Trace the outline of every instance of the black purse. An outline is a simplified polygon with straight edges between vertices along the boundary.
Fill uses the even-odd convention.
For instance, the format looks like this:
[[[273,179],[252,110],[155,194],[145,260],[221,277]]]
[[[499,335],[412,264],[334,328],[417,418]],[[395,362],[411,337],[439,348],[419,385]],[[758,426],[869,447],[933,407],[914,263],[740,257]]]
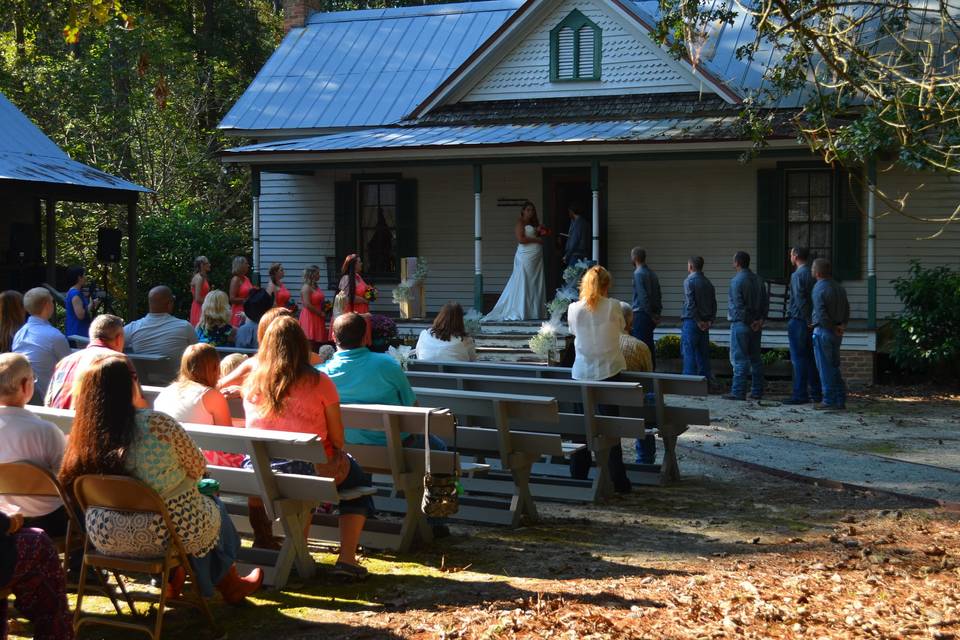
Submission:
[[[430,417],[433,411],[426,413],[425,424],[425,473],[423,479],[424,490],[421,507],[422,512],[429,517],[439,518],[446,517],[456,514],[459,509],[459,496],[458,491],[459,469],[454,455],[454,467],[451,473],[433,473],[431,467],[431,455],[429,427]],[[454,439],[454,452],[456,449],[456,424],[455,422]]]

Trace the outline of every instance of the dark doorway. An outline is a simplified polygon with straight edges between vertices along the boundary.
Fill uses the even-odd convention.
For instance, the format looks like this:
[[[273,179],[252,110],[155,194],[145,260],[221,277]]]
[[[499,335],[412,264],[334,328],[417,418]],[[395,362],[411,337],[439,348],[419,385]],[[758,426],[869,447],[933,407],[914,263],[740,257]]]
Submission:
[[[553,298],[556,290],[561,284],[563,267],[561,260],[563,247],[570,224],[568,209],[572,206],[578,206],[584,213],[589,230],[591,225],[592,196],[589,167],[575,167],[571,168],[544,168],[543,173],[543,182],[544,196],[542,209],[540,213],[541,221],[551,229],[552,235],[549,241],[544,244],[544,257],[545,279],[548,301]],[[601,167],[600,194],[600,264],[606,264],[606,169]]]

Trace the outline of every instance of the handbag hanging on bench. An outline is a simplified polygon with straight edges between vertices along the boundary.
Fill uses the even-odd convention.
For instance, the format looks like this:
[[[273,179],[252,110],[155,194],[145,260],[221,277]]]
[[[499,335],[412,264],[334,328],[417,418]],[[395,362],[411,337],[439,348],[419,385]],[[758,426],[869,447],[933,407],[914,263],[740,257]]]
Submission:
[[[431,455],[429,425],[433,411],[426,413],[425,424],[425,473],[423,479],[424,489],[421,508],[425,516],[438,518],[450,516],[457,513],[459,509],[459,501],[458,488],[459,472],[456,453],[453,457],[453,466],[452,473],[433,473],[431,467]],[[456,422],[454,428],[454,452],[456,449]]]

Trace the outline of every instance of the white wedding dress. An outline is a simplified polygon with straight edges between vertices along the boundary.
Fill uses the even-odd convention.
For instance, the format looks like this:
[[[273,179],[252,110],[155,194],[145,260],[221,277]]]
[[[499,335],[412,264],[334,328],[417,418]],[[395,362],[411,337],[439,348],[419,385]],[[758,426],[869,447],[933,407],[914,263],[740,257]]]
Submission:
[[[545,289],[543,267],[543,254],[542,245],[538,243],[518,244],[515,256],[513,271],[496,304],[492,311],[484,317],[482,321],[514,321],[545,318]],[[536,229],[531,225],[526,225],[523,232],[527,238],[537,238]]]

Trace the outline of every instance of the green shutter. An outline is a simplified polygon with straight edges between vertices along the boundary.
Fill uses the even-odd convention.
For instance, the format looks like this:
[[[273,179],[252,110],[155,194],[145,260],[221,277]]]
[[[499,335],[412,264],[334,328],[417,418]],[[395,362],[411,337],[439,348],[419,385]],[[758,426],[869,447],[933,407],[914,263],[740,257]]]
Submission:
[[[356,190],[354,181],[335,182],[335,232],[336,266],[338,270],[346,256],[357,251],[357,226],[356,203]]]
[[[846,170],[838,170],[835,174],[834,200],[836,204],[833,231],[833,273],[835,278],[842,281],[858,280],[862,279],[862,253],[863,183],[859,176],[850,177]]]
[[[417,181],[412,179],[404,179],[399,181],[399,188],[397,226],[397,249],[399,258],[414,257],[418,255],[417,229],[418,211]]]
[[[786,247],[785,214],[781,192],[782,174],[778,169],[760,169],[757,173],[757,253],[755,261],[756,271],[760,276],[769,279],[782,279],[786,277]]]

